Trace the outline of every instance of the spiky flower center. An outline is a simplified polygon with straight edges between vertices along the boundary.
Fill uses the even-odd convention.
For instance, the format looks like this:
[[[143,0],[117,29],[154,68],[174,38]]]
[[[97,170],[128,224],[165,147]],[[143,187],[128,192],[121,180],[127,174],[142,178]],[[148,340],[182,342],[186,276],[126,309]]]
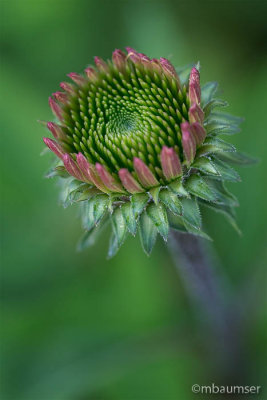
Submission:
[[[163,146],[173,147],[183,160],[180,125],[183,120],[187,120],[189,104],[186,88],[181,89],[178,80],[164,75],[158,71],[156,63],[154,68],[147,68],[142,64],[136,65],[129,58],[121,70],[115,69],[112,63],[107,64],[105,70],[99,73],[94,82],[87,80],[70,97],[70,101],[64,108],[64,116],[63,123],[66,127],[69,140],[73,153],[81,152],[94,165],[97,161],[108,168],[110,172],[118,172],[122,167],[134,172],[133,158],[137,157],[144,161],[159,180],[163,177],[160,162],[160,153]]]

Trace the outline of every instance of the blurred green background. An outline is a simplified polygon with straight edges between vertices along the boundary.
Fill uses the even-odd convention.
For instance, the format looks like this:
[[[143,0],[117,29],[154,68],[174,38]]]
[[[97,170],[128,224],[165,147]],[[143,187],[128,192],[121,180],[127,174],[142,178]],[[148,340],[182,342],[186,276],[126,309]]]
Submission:
[[[230,186],[242,204],[237,213],[243,236],[239,237],[220,215],[205,211],[206,230],[215,238],[214,246],[221,260],[223,270],[239,299],[247,324],[240,338],[246,344],[242,359],[247,371],[242,383],[263,385],[266,333],[266,268],[267,210],[266,204],[267,68],[267,27],[266,23],[267,3],[263,1],[205,1],[93,0],[13,1],[1,0],[1,89],[2,171],[2,219],[3,223],[2,254],[3,268],[1,274],[3,302],[1,314],[1,387],[3,400],[160,400],[192,399],[191,388],[192,383],[217,382],[212,370],[212,358],[208,357],[197,319],[165,245],[159,239],[150,259],[144,255],[138,240],[129,239],[114,259],[106,261],[108,237],[104,235],[96,246],[82,253],[75,252],[75,245],[81,233],[81,228],[75,207],[65,210],[58,204],[58,188],[54,180],[45,180],[44,175],[50,164],[49,156],[40,157],[43,147],[42,137],[48,134],[36,121],[52,119],[47,97],[56,90],[69,72],[81,72],[96,54],[107,59],[114,48],[133,47],[151,57],[168,57],[177,67],[201,60],[201,81],[217,80],[223,90],[223,97],[230,102],[229,112],[245,117],[241,133],[229,139],[240,149],[262,159],[258,165],[239,170],[243,182]]]

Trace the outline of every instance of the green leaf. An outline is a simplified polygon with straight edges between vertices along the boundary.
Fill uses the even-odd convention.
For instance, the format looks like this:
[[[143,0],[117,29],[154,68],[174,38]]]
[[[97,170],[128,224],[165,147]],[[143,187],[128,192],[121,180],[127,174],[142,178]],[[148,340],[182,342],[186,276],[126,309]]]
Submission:
[[[220,139],[211,137],[213,138],[207,138],[204,143],[198,150],[196,156],[197,157],[203,156],[211,153],[215,153],[215,154],[219,153],[230,152],[234,152],[236,151],[235,147],[231,144]]]
[[[195,174],[190,176],[186,182],[185,186],[188,191],[194,195],[203,199],[210,201],[214,201],[216,200],[216,196],[214,192],[212,190],[207,184],[204,179],[203,179],[199,176]]]
[[[233,153],[227,153],[219,154],[218,157],[224,161],[225,161],[229,162],[233,164],[245,166],[254,164],[258,163],[259,160],[258,159],[241,152],[237,152]]]
[[[199,208],[197,202],[195,198],[188,199],[182,198],[181,201],[183,209],[183,216],[184,220],[190,224],[198,229],[200,229],[201,225],[201,218]]]
[[[182,213],[182,205],[177,195],[167,189],[163,189],[160,193],[159,197],[160,199],[165,205],[167,207],[175,214],[177,215],[181,215]]]
[[[240,229],[237,224],[236,219],[235,212],[233,208],[228,206],[211,203],[203,201],[201,201],[201,205],[202,205],[211,209],[216,212],[221,213],[223,214],[231,225],[237,232],[240,236],[242,234]]]
[[[225,188],[223,182],[214,179],[206,178],[206,182],[212,191],[215,193],[216,197],[216,203],[232,207],[237,207],[239,204],[237,198]]]
[[[119,248],[123,243],[126,237],[127,231],[126,223],[121,210],[118,206],[113,213],[111,217],[111,220],[113,232],[116,238],[117,244]]]
[[[195,168],[206,174],[213,175],[219,175],[219,174],[211,160],[205,157],[201,157],[201,158],[196,159],[192,165],[190,166],[193,168]]]
[[[157,229],[154,224],[152,220],[149,218],[145,212],[143,212],[140,217],[140,230],[139,228],[140,233],[140,237],[143,249],[147,255],[151,255],[150,254],[156,241],[157,233]]]
[[[136,233],[137,225],[136,218],[135,220],[132,204],[129,202],[125,203],[121,206],[121,208],[122,214],[126,224],[127,228],[132,235],[135,235]]]
[[[189,194],[185,189],[181,181],[181,179],[177,179],[169,184],[168,187],[171,191],[179,196],[189,197]]]
[[[206,117],[210,114],[213,109],[217,107],[225,107],[229,104],[227,102],[220,99],[212,99],[207,103],[203,109],[204,112]]]
[[[216,82],[209,82],[207,83],[201,87],[201,97],[202,107],[206,107],[204,106],[210,102],[210,101],[214,96],[216,92],[218,87],[218,83]]]
[[[161,204],[156,205],[152,203],[148,206],[146,210],[147,214],[151,219],[161,235],[166,242],[168,238],[169,229],[169,225],[166,211],[165,207]]]
[[[239,174],[232,168],[227,164],[215,158],[213,158],[213,163],[215,167],[219,174],[219,178],[223,180],[231,181],[236,182],[241,180]]]
[[[143,211],[149,199],[149,196],[145,193],[136,193],[138,194],[133,194],[131,198],[131,203],[132,205],[135,218],[137,218]]]
[[[158,186],[156,187],[155,187],[149,190],[149,192],[153,199],[155,204],[158,204],[159,193],[160,193],[161,188],[162,187]]]

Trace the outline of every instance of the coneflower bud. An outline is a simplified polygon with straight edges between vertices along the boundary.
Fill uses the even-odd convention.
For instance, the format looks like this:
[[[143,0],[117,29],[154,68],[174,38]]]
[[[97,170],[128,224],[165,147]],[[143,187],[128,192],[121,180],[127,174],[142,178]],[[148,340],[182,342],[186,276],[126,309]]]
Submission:
[[[209,85],[203,87],[203,100],[201,96],[199,71],[193,66],[188,82],[182,86],[176,70],[166,58],[152,59],[127,46],[127,54],[117,49],[112,53],[112,61],[107,62],[96,56],[94,60],[96,67],[85,68],[85,74],[69,73],[73,83],[62,82],[60,86],[64,92],[56,92],[49,99],[49,105],[60,123],[48,122],[47,126],[56,140],[44,138],[44,143],[61,161],[58,171],[60,176],[67,175],[68,197],[64,204],[81,201],[87,236],[93,234],[95,225],[110,219],[113,229],[113,237],[109,255],[113,255],[124,241],[127,231],[134,235],[138,226],[145,252],[150,253],[158,231],[166,240],[169,227],[205,236],[201,230],[198,204],[209,204],[233,217],[232,209],[238,202],[224,187],[223,182],[238,180],[238,176],[225,161],[237,161],[242,158],[239,153],[235,158],[234,147],[218,138],[218,134],[237,131],[237,124],[233,126],[232,117],[224,113],[221,118],[213,110],[216,105],[223,104],[213,98],[215,89]],[[71,190],[73,179],[76,185],[75,194]]]

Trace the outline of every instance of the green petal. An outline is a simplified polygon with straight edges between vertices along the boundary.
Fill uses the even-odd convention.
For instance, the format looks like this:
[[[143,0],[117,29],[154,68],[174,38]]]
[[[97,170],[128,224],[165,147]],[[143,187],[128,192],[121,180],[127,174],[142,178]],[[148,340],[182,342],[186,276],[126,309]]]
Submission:
[[[154,224],[152,220],[148,217],[146,213],[145,212],[141,214],[140,221],[140,237],[143,249],[148,256],[151,252],[156,241],[157,233],[157,229]]]
[[[148,206],[146,210],[147,214],[154,224],[165,241],[167,241],[168,237],[169,229],[169,225],[166,211],[165,207],[161,204],[156,205],[152,203]]]

